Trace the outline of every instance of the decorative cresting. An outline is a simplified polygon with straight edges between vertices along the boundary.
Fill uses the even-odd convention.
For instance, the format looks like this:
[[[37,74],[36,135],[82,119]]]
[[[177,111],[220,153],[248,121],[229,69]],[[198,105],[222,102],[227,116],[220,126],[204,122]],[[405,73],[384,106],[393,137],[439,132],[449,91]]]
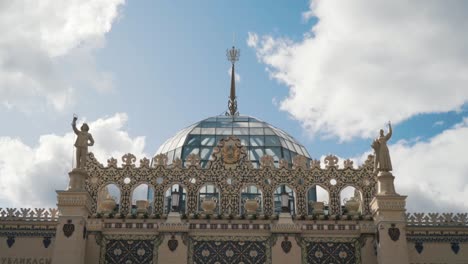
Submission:
[[[5,221],[13,220],[16,221],[20,220],[25,221],[58,221],[58,208],[51,208],[47,209],[43,208],[34,208],[36,209],[28,208],[0,208],[0,220]]]
[[[89,175],[86,181],[86,189],[93,199],[92,204],[92,213],[97,213],[97,203],[99,191],[109,184],[115,184],[120,190],[120,214],[129,214],[131,206],[131,194],[136,187],[141,184],[147,184],[154,189],[153,214],[162,214],[164,205],[164,193],[174,184],[181,184],[187,190],[186,213],[191,214],[198,212],[199,197],[198,192],[204,184],[214,184],[220,190],[219,205],[221,214],[239,215],[241,203],[240,198],[242,188],[249,185],[256,185],[262,192],[262,214],[269,216],[274,215],[274,192],[280,185],[286,185],[294,190],[298,215],[307,215],[307,191],[316,184],[329,191],[329,211],[330,215],[340,214],[340,191],[348,186],[353,186],[363,194],[363,214],[370,214],[370,202],[375,193],[376,177],[373,171],[373,157],[369,156],[365,163],[356,169],[351,166],[351,161],[345,160],[345,168],[339,168],[337,156],[330,155],[325,158],[325,168],[320,167],[320,160],[313,160],[308,165],[307,158],[300,156],[296,156],[291,167],[286,160],[279,160],[279,168],[275,167],[271,156],[265,156],[261,158],[260,168],[253,168],[246,149],[236,137],[231,136],[220,140],[212,155],[212,159],[204,169],[199,166],[199,160],[194,156],[183,166],[181,160],[176,160],[168,167],[167,162],[167,157],[162,154],[156,155],[150,167],[150,159],[144,158],[139,160],[139,165],[135,165],[136,157],[131,154],[127,154],[122,157],[122,166],[118,167],[116,159],[110,158],[106,167],[99,163],[91,152],[88,156],[88,161],[85,168]]]
[[[407,225],[410,226],[468,226],[468,213],[410,213],[406,214]]]

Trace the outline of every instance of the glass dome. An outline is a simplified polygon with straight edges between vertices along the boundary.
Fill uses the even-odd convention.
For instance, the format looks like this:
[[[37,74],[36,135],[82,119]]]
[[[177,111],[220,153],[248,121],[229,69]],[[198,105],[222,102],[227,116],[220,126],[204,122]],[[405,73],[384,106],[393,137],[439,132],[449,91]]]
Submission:
[[[203,120],[181,130],[174,136],[161,145],[156,154],[166,153],[168,157],[168,164],[171,164],[174,159],[179,158],[184,162],[189,154],[196,154],[200,156],[202,167],[205,167],[212,154],[214,148],[221,139],[232,135],[238,137],[243,145],[247,148],[250,159],[255,167],[259,167],[259,162],[261,157],[266,154],[274,157],[276,167],[280,159],[285,159],[291,164],[292,158],[297,155],[303,155],[310,160],[310,156],[306,149],[292,137],[283,131],[265,122],[249,116],[215,116]]]

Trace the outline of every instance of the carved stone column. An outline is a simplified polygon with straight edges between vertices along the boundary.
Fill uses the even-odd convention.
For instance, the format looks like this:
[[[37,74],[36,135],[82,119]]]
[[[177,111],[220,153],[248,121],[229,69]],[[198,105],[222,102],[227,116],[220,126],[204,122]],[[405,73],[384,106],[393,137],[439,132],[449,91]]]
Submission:
[[[77,264],[84,264],[85,259],[86,225],[87,218],[91,210],[91,198],[88,192],[83,189],[78,182],[84,183],[84,179],[88,176],[85,171],[75,169],[69,173],[70,177],[70,187],[68,191],[57,191],[58,197],[58,203],[57,203],[60,214],[58,221],[59,223],[57,227],[54,251],[53,252],[53,263],[56,264],[62,263]]]
[[[306,192],[307,191],[302,188],[297,190],[296,204],[297,206],[297,215],[307,215],[307,199],[305,194]]]
[[[132,204],[131,197],[131,191],[127,189],[122,188],[121,192],[120,203],[120,213],[126,215],[131,214],[131,208]]]
[[[394,176],[389,172],[380,172],[378,176],[378,192],[371,202],[371,208],[373,215],[374,221],[377,227],[377,258],[379,264],[387,264],[398,263],[405,264],[409,263],[406,235],[406,231],[405,204],[406,196],[397,195],[393,183]]]
[[[273,190],[270,188],[266,188],[264,189],[263,198],[263,211],[266,216],[270,216],[274,214],[273,199]]]
[[[340,198],[339,190],[334,186],[330,188],[329,193],[329,214],[332,215],[339,215],[340,213],[340,205],[341,207],[339,196]]]
[[[153,211],[155,215],[162,215],[164,212],[164,189],[159,187],[157,188],[155,188],[154,197],[154,207]]]
[[[193,187],[187,189],[187,214],[193,214],[197,213],[198,201],[198,192],[197,188]]]

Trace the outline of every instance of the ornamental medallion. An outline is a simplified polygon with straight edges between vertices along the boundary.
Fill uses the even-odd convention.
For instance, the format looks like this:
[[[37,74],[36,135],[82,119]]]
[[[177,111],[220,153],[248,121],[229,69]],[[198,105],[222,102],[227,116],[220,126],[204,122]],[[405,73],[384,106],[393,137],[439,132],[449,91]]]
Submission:
[[[235,141],[231,140],[227,141],[225,141],[225,143],[222,149],[222,156],[224,163],[229,164],[234,164],[238,162],[240,158],[240,151],[239,147],[236,146]]]
[[[395,227],[395,224],[391,224],[391,226],[388,230],[388,233],[390,237],[393,241],[397,241],[398,240],[400,235],[400,231],[399,228]]]
[[[454,253],[457,254],[458,254],[458,253],[460,249],[459,243],[457,242],[452,242],[451,244],[451,248]]]
[[[292,247],[292,245],[291,241],[289,241],[287,236],[285,236],[284,241],[281,242],[281,246],[283,250],[286,254],[289,253]]]
[[[168,242],[168,247],[172,252],[176,250],[178,246],[178,240],[176,239],[175,238],[173,234],[171,238]]]
[[[7,242],[7,246],[10,248],[12,247],[15,242],[15,237],[9,236],[6,241]]]
[[[63,229],[62,229],[64,233],[64,235],[68,238],[72,235],[75,229],[75,226],[76,225],[72,224],[72,220],[67,220],[67,224],[64,224]]]
[[[51,243],[51,237],[44,237],[43,242],[44,247],[47,248],[48,248]]]
[[[415,248],[418,253],[418,254],[422,254],[421,253],[423,250],[424,249],[423,244],[422,242],[415,242]]]

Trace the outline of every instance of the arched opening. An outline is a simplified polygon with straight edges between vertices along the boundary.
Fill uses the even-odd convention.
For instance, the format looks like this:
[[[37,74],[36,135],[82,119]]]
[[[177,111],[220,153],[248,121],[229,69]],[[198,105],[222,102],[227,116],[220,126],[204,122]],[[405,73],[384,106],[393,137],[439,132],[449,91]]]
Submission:
[[[362,213],[362,194],[359,190],[352,186],[347,186],[340,191],[340,199],[342,202],[341,208],[342,214],[351,215],[357,215]]]
[[[307,193],[307,198],[308,214],[311,215],[328,215],[329,207],[328,209],[329,199],[329,192],[325,189],[318,185],[317,185],[310,187]]]
[[[166,190],[164,197],[164,214],[168,214],[172,211],[176,210],[182,214],[186,212],[186,204],[187,194],[186,189],[182,186],[178,184],[173,184],[171,187]],[[173,201],[173,197],[177,197],[175,198],[179,200],[177,202]],[[173,207],[177,204],[177,208]]]
[[[133,190],[132,195],[132,203],[131,214],[152,214],[153,212],[154,196],[154,190],[147,184],[144,183],[139,185]]]
[[[211,184],[207,184],[203,186],[202,186],[199,191],[198,204],[199,211],[208,214],[218,213],[219,209],[220,199],[219,195],[220,193],[218,189],[215,185]]]
[[[256,186],[254,185],[248,185],[241,190],[241,214],[259,214],[262,210],[262,193],[260,189]]]
[[[295,194],[294,192],[289,186],[285,185],[281,185],[275,190],[274,195],[274,203],[275,213],[280,214],[278,213],[284,212],[283,207],[284,209],[283,202],[285,202],[282,198],[287,196],[287,208],[292,215],[295,215]]]
[[[97,207],[97,212],[103,214],[115,214],[119,212],[120,206],[120,200],[121,196],[119,187],[115,184],[109,184],[105,186],[101,188],[102,189],[98,192]]]

